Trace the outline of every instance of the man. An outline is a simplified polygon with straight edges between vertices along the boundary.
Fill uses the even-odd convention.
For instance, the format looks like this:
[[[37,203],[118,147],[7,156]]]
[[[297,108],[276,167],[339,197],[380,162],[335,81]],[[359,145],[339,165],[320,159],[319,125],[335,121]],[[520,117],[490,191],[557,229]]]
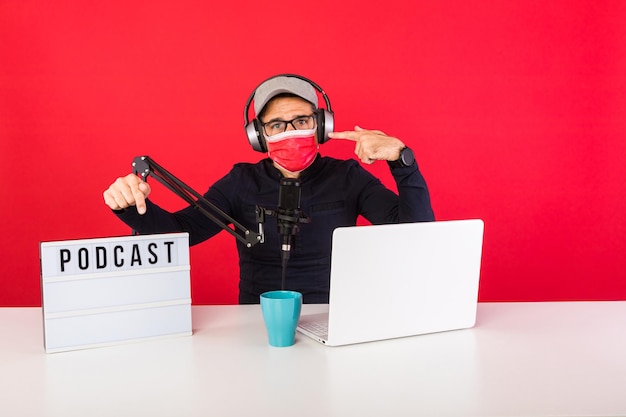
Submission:
[[[280,75],[265,81],[254,91],[255,124],[260,145],[251,143],[256,150],[266,151],[268,157],[254,164],[237,163],[229,173],[210,187],[204,197],[247,228],[256,230],[256,206],[271,208],[277,206],[280,178],[297,178],[301,184],[301,210],[311,218],[311,223],[301,225],[295,237],[286,271],[286,289],[302,292],[304,303],[327,303],[329,298],[331,240],[333,229],[342,226],[354,226],[360,214],[374,224],[427,221],[434,221],[428,189],[411,151],[400,139],[389,136],[380,131],[357,127],[352,131],[322,133],[320,124],[324,124],[324,111],[318,108],[317,85],[302,76]],[[103,194],[105,202],[122,220],[140,233],[190,232],[190,245],[198,244],[216,234],[222,229],[191,207],[170,214],[149,200],[150,186],[135,175],[131,174],[115,181]],[[239,303],[258,303],[260,293],[281,288],[281,237],[277,231],[276,218],[267,217],[265,227],[265,242],[249,248],[237,241],[240,268]],[[399,195],[384,187],[382,183],[354,160],[339,160],[318,155],[319,143],[331,138],[355,141],[355,155],[365,164],[387,160],[398,188]]]

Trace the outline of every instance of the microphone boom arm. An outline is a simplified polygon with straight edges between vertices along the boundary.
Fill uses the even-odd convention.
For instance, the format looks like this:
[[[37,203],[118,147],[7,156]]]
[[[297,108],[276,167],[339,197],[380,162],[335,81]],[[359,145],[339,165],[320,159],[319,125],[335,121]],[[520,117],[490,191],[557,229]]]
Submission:
[[[134,173],[142,177],[145,182],[150,175],[152,177],[215,223],[249,248],[258,243],[264,243],[263,223],[265,216],[265,209],[258,206],[256,207],[257,219],[259,226],[259,233],[250,230],[245,227],[229,216],[220,209],[173,175],[164,168],[158,164],[148,156],[139,156],[134,159],[132,164]],[[229,223],[233,225],[233,229],[229,225]]]

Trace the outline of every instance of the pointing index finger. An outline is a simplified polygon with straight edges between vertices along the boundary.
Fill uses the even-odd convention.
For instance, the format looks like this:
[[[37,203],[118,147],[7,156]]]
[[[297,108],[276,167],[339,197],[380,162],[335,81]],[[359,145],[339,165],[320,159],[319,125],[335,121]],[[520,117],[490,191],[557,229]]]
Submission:
[[[339,132],[335,131],[329,134],[329,138],[330,137],[334,139],[342,139],[354,141],[357,141],[358,137],[358,133],[354,131],[343,131]]]

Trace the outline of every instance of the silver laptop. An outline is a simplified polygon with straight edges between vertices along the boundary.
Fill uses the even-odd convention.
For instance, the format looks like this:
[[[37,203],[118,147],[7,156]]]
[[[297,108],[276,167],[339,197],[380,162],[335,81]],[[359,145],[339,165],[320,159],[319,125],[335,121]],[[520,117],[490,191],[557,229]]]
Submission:
[[[461,220],[338,228],[333,232],[330,293],[328,313],[301,316],[298,331],[326,345],[337,346],[474,327],[476,316],[484,225],[482,219]]]

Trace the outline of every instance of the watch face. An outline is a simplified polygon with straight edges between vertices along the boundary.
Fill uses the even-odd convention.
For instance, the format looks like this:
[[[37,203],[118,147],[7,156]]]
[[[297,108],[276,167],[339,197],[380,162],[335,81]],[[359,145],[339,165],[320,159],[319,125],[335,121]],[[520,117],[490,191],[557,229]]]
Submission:
[[[409,148],[404,148],[401,152],[401,158],[400,158],[404,166],[410,166],[413,164],[414,160],[414,156],[413,151]]]

